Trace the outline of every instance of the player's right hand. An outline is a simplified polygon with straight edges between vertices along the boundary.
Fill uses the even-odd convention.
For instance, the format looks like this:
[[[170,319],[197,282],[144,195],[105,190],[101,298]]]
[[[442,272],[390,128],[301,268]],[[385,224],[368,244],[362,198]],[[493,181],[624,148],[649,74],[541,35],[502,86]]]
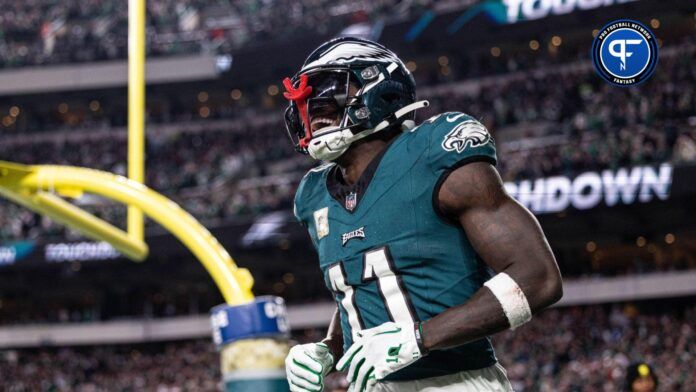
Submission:
[[[332,370],[334,359],[327,345],[323,343],[309,343],[292,347],[285,361],[287,378],[289,383],[291,392],[316,392],[323,391],[324,387],[324,377]]]

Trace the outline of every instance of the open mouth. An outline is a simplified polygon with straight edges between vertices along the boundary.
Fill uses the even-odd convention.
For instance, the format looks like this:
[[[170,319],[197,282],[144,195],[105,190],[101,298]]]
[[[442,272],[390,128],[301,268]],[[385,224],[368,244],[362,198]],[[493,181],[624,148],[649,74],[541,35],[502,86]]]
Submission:
[[[328,126],[337,125],[337,120],[334,116],[333,118],[321,116],[322,117],[317,117],[312,119],[311,122],[311,128],[313,132]]]

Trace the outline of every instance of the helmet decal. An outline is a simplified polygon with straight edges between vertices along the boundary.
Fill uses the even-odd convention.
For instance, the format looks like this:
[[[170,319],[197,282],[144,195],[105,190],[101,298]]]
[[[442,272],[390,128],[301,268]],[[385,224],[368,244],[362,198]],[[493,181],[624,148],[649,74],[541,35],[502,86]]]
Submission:
[[[360,41],[343,41],[335,44],[318,54],[318,58],[303,65],[303,70],[321,66],[342,65],[350,64],[357,61],[368,62],[395,62],[401,64],[400,59],[392,52],[374,44]]]

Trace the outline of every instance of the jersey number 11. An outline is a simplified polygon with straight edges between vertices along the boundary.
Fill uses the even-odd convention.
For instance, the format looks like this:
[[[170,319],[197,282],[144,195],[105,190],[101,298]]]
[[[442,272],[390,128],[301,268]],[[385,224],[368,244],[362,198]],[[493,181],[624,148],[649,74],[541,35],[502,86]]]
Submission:
[[[396,272],[388,247],[385,246],[365,252],[363,256],[363,263],[362,282],[365,283],[376,280],[378,290],[384,302],[388,314],[391,321],[410,325],[417,321],[408,295],[399,276]],[[340,302],[347,315],[353,338],[355,339],[357,332],[365,327],[356,305],[354,288],[346,283],[346,276],[342,262],[338,262],[329,268],[328,273],[332,288],[335,292],[339,292],[344,295]]]

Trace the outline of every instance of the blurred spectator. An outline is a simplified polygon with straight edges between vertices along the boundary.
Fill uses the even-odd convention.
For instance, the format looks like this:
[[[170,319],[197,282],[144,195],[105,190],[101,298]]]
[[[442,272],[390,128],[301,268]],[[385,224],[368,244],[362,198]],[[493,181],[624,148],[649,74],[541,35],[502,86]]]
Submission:
[[[641,313],[632,305],[578,307],[548,310],[517,330],[504,332],[492,337],[499,361],[503,364],[516,391],[567,392],[617,391],[624,389],[630,362],[638,358],[660,365],[651,371],[659,381],[660,391],[692,391],[696,383],[696,375],[693,371],[694,353],[696,349],[696,309],[692,306],[684,310],[664,309],[656,313]],[[185,390],[219,390],[221,378],[217,353],[209,340],[98,347],[8,350],[0,351],[0,390],[17,392],[43,390],[66,391],[111,390],[115,391],[180,389]],[[327,378],[327,391],[344,391],[347,383],[339,373]],[[298,333],[296,337],[300,342],[315,341],[325,332],[313,329]]]
[[[311,32],[324,34],[337,33],[343,28],[356,23],[397,20],[403,19],[434,4],[431,0],[330,1],[326,0],[294,1],[285,0],[271,1],[149,0],[147,4],[147,47],[150,55],[169,55],[208,52],[228,52],[248,44],[282,38],[289,33]],[[120,1],[82,0],[61,1],[35,0],[19,2],[12,0],[0,0],[0,68],[65,63],[84,62],[125,58],[127,51],[127,7]],[[452,6],[463,6],[471,1],[454,0]]]
[[[681,314],[670,311],[651,314],[640,314],[634,305],[615,305],[610,308],[595,306],[548,310],[518,330],[501,333],[493,338],[499,360],[506,368],[515,391],[616,391],[624,388],[626,367],[633,361],[640,359],[660,365],[655,371],[660,381],[660,391],[690,391],[696,384],[696,375],[691,370],[694,359],[692,354],[696,348],[696,308],[691,307]]]
[[[219,390],[220,375],[217,354],[209,340],[153,345],[95,347],[85,348],[61,348],[53,350],[0,351],[0,390],[17,392],[28,391],[90,391],[101,390],[122,391],[143,390],[158,391],[171,390],[204,391]]]
[[[629,366],[626,371],[626,378],[625,391],[630,392],[655,392],[659,384],[653,368],[648,364],[638,362],[640,363],[635,363]]]
[[[476,91],[460,91],[455,84],[448,84],[446,90],[423,89],[423,96],[431,101],[431,107],[419,114],[421,119],[444,111],[461,110],[475,115],[492,131],[498,147],[499,170],[506,181],[560,174],[572,175],[585,170],[598,170],[671,161],[678,164],[696,160],[696,130],[694,126],[696,70],[693,63],[696,45],[687,43],[661,58],[660,68],[651,81],[637,88],[618,89],[603,82],[587,67],[572,72],[554,68],[527,74],[505,75],[483,81]],[[189,117],[179,119],[175,114],[167,115],[176,131],[160,134],[150,132],[147,147],[147,184],[175,200],[196,217],[207,223],[291,208],[296,182],[314,162],[295,153],[284,135],[284,126],[279,115],[280,107],[268,114],[261,109],[247,109],[243,112],[222,110],[226,105],[210,105],[217,117],[229,116],[233,120],[195,122]],[[0,144],[0,159],[24,163],[50,163],[83,166],[125,174],[126,142],[108,132],[92,137],[63,140],[59,137],[29,138],[24,142]],[[0,239],[35,238],[39,236],[74,235],[42,218],[1,201],[0,222]],[[125,209],[97,200],[84,207],[121,226],[125,220]]]

